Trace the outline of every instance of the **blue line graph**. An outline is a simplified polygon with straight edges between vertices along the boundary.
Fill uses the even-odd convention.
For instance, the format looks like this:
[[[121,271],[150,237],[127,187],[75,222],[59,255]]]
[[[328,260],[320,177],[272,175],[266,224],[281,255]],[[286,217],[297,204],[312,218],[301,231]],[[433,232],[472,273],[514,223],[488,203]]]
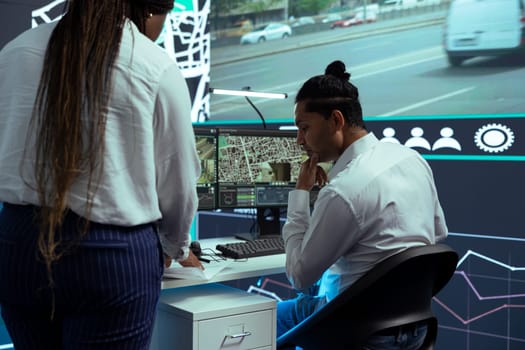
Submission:
[[[509,265],[501,262],[495,259],[493,259],[487,256],[483,255],[471,250],[469,250],[459,261],[457,266],[459,267],[470,255],[475,256],[494,264],[505,268],[510,270],[511,271],[525,271],[525,267],[518,267]]]
[[[468,238],[487,239],[491,240],[508,241],[521,242],[525,243],[525,238],[521,238],[505,236],[485,235],[476,234],[458,233],[449,233],[448,236],[451,237],[463,237]]]

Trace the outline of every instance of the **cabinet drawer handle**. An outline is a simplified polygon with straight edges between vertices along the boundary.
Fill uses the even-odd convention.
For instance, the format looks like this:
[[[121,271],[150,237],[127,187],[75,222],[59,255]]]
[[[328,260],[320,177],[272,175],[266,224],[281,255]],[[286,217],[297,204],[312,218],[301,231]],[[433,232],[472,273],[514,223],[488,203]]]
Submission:
[[[226,338],[230,338],[233,339],[238,338],[242,338],[248,336],[252,335],[251,334],[251,332],[247,331],[245,332],[244,332],[237,334],[230,335],[226,335]]]

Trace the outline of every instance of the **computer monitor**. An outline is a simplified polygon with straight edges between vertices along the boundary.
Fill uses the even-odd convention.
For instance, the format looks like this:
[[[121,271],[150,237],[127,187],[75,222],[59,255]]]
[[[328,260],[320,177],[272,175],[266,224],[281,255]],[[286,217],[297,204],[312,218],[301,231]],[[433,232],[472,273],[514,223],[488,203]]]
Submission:
[[[194,127],[195,142],[201,165],[201,174],[197,182],[198,204],[198,210],[211,210],[216,209],[217,205],[217,167],[217,148],[216,129],[207,127]]]
[[[291,131],[237,128],[239,129],[219,128],[217,132],[218,146],[218,161],[217,165],[218,177],[218,208],[256,208],[258,229],[255,236],[266,235],[280,234],[280,210],[286,208],[288,201],[288,193],[294,189],[301,163],[306,159],[307,155],[296,142],[296,132]],[[311,196],[311,205],[318,195],[314,189]]]

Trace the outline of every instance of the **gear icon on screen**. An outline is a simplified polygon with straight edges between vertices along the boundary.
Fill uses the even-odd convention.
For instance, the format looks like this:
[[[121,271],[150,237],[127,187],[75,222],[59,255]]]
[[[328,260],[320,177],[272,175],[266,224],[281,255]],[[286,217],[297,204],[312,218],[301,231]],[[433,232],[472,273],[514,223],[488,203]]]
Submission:
[[[475,144],[483,151],[493,153],[497,153],[502,152],[506,150],[511,147],[514,142],[514,133],[511,129],[504,125],[500,124],[487,124],[480,128],[479,128],[474,137]]]

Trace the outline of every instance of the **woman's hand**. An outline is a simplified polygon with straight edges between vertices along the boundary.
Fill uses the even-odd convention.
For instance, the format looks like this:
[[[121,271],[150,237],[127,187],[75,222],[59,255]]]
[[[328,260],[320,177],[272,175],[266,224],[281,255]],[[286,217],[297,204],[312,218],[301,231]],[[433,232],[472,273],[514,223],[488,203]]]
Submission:
[[[197,267],[203,270],[204,270],[204,267],[201,262],[195,254],[190,250],[189,253],[188,258],[179,262],[179,264],[183,266],[184,267]]]
[[[165,268],[169,268],[170,267],[172,262],[172,258],[169,256],[165,254],[164,255],[164,263]]]

